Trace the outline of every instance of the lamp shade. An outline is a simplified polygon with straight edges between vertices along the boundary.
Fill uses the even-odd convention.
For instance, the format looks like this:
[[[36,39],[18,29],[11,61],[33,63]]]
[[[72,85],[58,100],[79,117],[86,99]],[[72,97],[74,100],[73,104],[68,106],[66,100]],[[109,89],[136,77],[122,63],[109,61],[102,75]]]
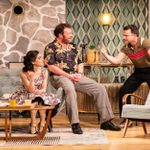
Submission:
[[[101,14],[99,17],[99,20],[102,25],[110,25],[112,22],[112,15],[109,13],[103,13],[105,14]]]

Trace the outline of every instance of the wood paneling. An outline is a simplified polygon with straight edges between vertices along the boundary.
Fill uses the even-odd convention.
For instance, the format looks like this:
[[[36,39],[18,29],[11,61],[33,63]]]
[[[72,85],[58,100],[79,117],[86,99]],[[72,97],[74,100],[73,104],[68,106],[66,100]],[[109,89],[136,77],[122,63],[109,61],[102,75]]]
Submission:
[[[118,96],[120,87],[124,84],[121,83],[109,83],[107,84],[103,84],[105,87],[108,93],[109,98],[112,108],[113,112],[115,113],[119,113],[119,107]],[[93,98],[85,94],[78,92],[77,91],[78,97],[78,104],[79,112],[86,112],[91,113],[96,112],[96,108],[95,105]],[[149,89],[146,83],[143,83],[135,92],[136,94],[141,96],[145,98],[145,100],[148,93]]]

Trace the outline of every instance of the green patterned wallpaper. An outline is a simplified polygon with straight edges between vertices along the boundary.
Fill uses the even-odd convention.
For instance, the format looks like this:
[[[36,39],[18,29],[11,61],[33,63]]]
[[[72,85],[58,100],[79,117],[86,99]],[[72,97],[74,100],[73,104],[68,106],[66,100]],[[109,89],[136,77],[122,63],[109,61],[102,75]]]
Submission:
[[[105,46],[108,50],[111,55],[115,55],[121,48],[123,44],[122,39],[122,30],[123,26],[130,24],[135,24],[139,27],[140,35],[144,37],[148,37],[148,12],[149,10],[148,5],[149,1],[147,0],[66,0],[66,18],[67,22],[71,24],[73,28],[74,34],[74,43],[79,44],[84,43],[84,44],[100,46]],[[99,14],[103,13],[107,13],[107,12],[111,13],[113,16],[113,21],[111,25],[109,26],[103,26],[99,24],[98,19]],[[117,70],[117,68],[112,71],[110,71],[110,76],[114,76],[111,80],[115,79],[116,74],[120,74],[119,75],[123,74],[123,70],[121,69]],[[103,70],[104,74],[108,73],[109,69],[105,68],[107,69]]]
[[[66,18],[67,22],[71,24],[73,28],[75,34],[74,41],[76,44],[83,43],[88,43],[89,45],[93,44],[98,45],[98,44],[106,46],[109,50],[110,47],[114,53],[115,50],[121,49],[120,48],[122,44],[122,28],[124,25],[131,24],[136,24],[140,29],[140,34],[143,36],[148,36],[148,0],[66,0]],[[112,24],[109,26],[103,26],[98,23],[98,18],[99,14],[107,12],[111,13],[114,17]]]

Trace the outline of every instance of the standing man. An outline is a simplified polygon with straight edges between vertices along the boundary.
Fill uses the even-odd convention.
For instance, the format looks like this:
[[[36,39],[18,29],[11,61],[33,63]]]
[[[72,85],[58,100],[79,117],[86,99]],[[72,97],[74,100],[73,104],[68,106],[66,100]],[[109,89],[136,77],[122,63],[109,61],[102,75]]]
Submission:
[[[113,117],[113,114],[105,87],[95,81],[88,78],[83,75],[83,64],[79,56],[79,52],[74,44],[71,43],[73,35],[72,30],[70,25],[66,23],[61,23],[56,26],[56,27],[54,31],[54,34],[56,38],[53,42],[48,44],[45,49],[44,54],[45,61],[48,69],[51,75],[50,76],[53,86],[57,88],[62,87],[64,90],[66,97],[66,103],[67,115],[72,126],[72,132],[75,134],[82,134],[83,132],[80,126],[79,119],[77,101],[77,95],[76,91],[79,91],[87,94],[94,97],[94,99],[96,104],[97,110],[100,116],[101,129],[109,130],[113,130],[116,131],[121,129],[119,127],[114,125],[111,121]]]
[[[107,60],[114,64],[119,64],[121,61],[123,59],[128,56],[128,57],[132,62],[134,66],[134,71],[126,81],[119,91],[119,101],[120,115],[122,111],[122,100],[123,96],[127,93],[133,93],[143,82],[147,82],[147,83],[150,88],[150,39],[140,38],[138,28],[134,25],[127,25],[129,26],[125,26],[123,30],[123,41],[125,45],[124,45],[119,54],[114,57],[109,55],[105,49],[103,47],[101,50],[103,54]]]

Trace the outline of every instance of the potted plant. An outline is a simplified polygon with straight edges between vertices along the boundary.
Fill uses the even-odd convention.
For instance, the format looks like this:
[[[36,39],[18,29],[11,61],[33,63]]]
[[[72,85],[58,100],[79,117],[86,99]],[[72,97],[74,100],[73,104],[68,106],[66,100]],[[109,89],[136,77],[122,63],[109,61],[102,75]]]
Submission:
[[[87,53],[87,63],[99,63],[99,53],[94,45],[90,45],[88,50]]]

